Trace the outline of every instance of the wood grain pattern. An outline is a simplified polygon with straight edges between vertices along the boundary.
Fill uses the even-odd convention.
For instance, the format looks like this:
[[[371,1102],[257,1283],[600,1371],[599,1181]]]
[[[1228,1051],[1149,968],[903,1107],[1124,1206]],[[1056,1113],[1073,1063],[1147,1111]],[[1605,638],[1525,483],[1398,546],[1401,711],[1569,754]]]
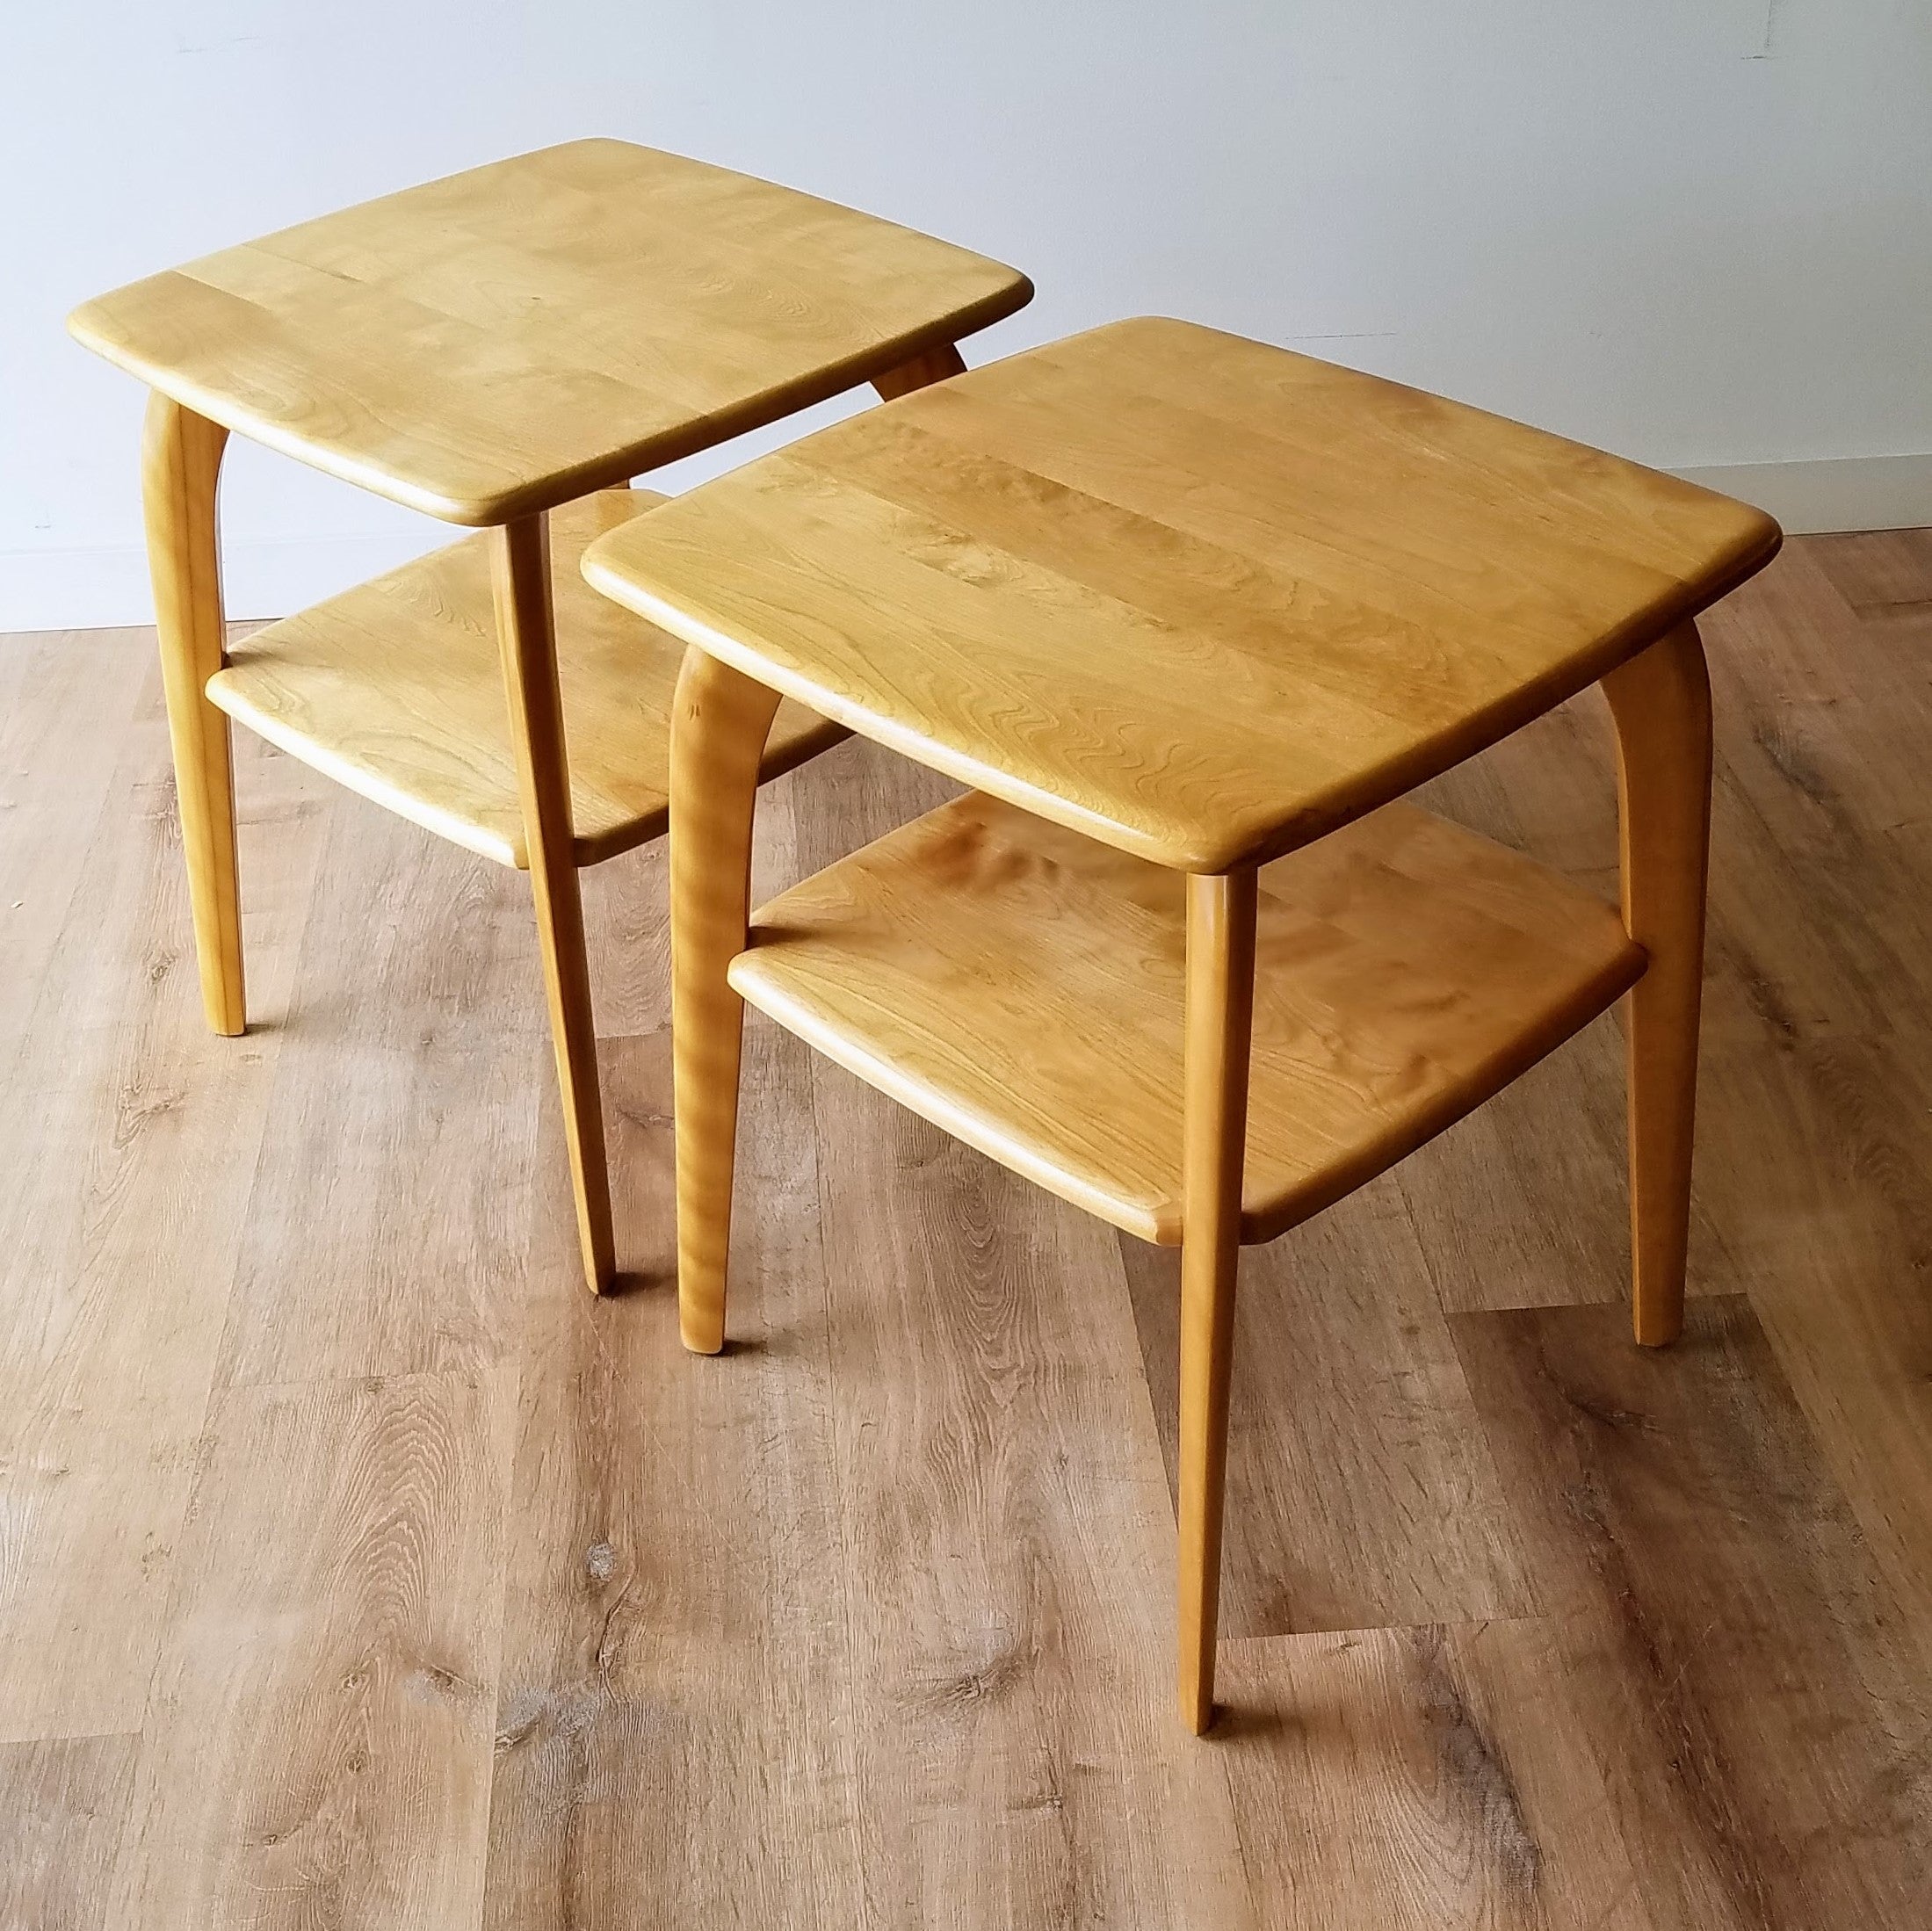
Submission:
[[[100,1871],[112,1867],[127,1823],[127,1812],[140,1740],[137,1732],[66,1738],[0,1746],[0,1924],[40,1931],[86,1931],[102,1922]]]
[[[1683,1346],[1666,1357],[1632,1349],[1617,1309],[1588,1307],[1456,1317],[1457,1342],[1523,1525],[1567,1674],[1578,1686],[1623,1838],[1640,1856],[1638,1890],[1656,1919],[1720,1927],[1836,1926],[1880,1921],[1921,1887],[1932,1844],[1932,1812],[1924,1801],[1932,1720],[1926,1626],[1902,1622],[1842,1496],[1828,1479],[1749,1304],[1729,1297],[1695,1303]],[[1748,1645],[1709,1641],[1717,1627],[1748,1633]]]
[[[586,139],[496,163],[316,219],[118,289],[76,309],[69,328],[85,344],[205,416],[349,481],[452,523],[494,525],[608,487],[894,371],[1022,307],[1032,287],[1017,271],[903,228],[741,174],[618,141]]]
[[[857,1796],[836,1855],[866,1875],[875,1924],[1049,1922],[1248,1927],[1275,1875],[1252,1871],[1241,1854],[1224,1766],[1175,1719],[1173,1606],[1160,1580],[1172,1570],[1175,1533],[1114,1242],[1106,1228],[988,1161],[832,1066],[814,1067],[841,1548],[847,1604],[839,1618]]]
[[[1601,1300],[1628,1296],[1630,1283],[1624,1044],[1617,1025],[1595,1023],[1393,1172],[1391,1178],[1433,1294],[1447,1312]],[[1574,698],[1466,764],[1420,789],[1413,801],[1535,858],[1613,901],[1620,893],[1615,734],[1600,688]],[[1708,1224],[1698,1226],[1700,1263],[1707,1258]]]
[[[1626,1022],[1634,1330],[1639,1342],[1655,1347],[1674,1342],[1682,1327],[1688,1240],[1702,985],[1712,750],[1708,673],[1695,626],[1687,625],[1605,676],[1603,685],[1617,726],[1622,896],[1625,928],[1646,954],[1646,972],[1629,994]]]
[[[1932,1499],[1919,1487],[1932,1469],[1932,1307],[1921,1290],[1932,1247],[1924,1179],[1932,1158],[1932,1091],[1919,1031],[1870,1037],[1820,1027],[1781,1048],[1762,1023],[1717,1058],[1714,1106],[1733,1132],[1731,1157],[1701,1184],[1737,1254],[1738,1269],[1805,1411],[1827,1467],[1847,1494],[1878,1562],[1907,1601],[1932,1601]]]
[[[118,1920],[170,1931],[232,1924],[294,1927],[325,1921],[347,1927],[474,1922],[478,1910],[492,1763],[493,1702],[502,1616],[502,1509],[516,1399],[513,1373],[501,1370],[229,1391],[214,1406],[201,1482],[241,1504],[193,1512],[177,1558],[173,1631],[149,1703]],[[285,1518],[302,1523],[299,1537],[277,1533]],[[273,1480],[248,1482],[249,1471],[272,1470]]]
[[[507,524],[489,535],[491,583],[532,893],[585,1277],[591,1292],[606,1291],[615,1269],[604,1125],[598,1086],[595,1029],[571,818],[571,788],[556,650],[547,521],[540,513]]]
[[[1925,836],[1923,748],[1932,713],[1922,676],[1926,627],[1908,616],[1856,622],[1826,565],[1841,555],[1836,540],[1804,546],[1767,597],[1714,613],[1706,627],[1720,737],[1707,1021],[1706,1152],[1727,1136],[1726,1153],[1702,1167],[1697,1191],[1735,1256],[1737,1272],[1875,1556],[1907,1602],[1926,1602],[1932,1579],[1932,1305],[1920,1290],[1932,1247],[1923,1175],[1932,1169],[1932,1105],[1923,1014],[1932,1009],[1931,842]],[[1932,539],[1917,534],[1918,597],[1932,599]],[[1859,545],[1840,568],[1856,586]]]
[[[640,1259],[641,1296],[596,1303],[569,1295],[569,1198],[554,1180],[539,1190],[531,1262],[544,1288],[530,1303],[510,1523],[505,1636],[484,1922],[495,1931],[560,1931],[588,1922],[861,1921],[865,1913],[862,1873],[836,1849],[849,1812],[849,1742],[824,1708],[838,1693],[842,1631],[812,1564],[837,1509],[827,1448],[830,1375],[821,1338],[824,1300],[807,1049],[763,1027],[745,1052],[746,1185],[759,1203],[742,1228],[741,1255],[751,1278],[734,1312],[737,1346],[698,1372],[674,1341],[669,1031],[606,1044],[619,1226]],[[737,1822],[728,1855],[710,1848],[721,1804]],[[749,1509],[772,1531],[746,1534]]]
[[[698,1370],[677,1348],[664,1298],[570,1301],[568,1200],[548,1185],[536,1255],[554,1290],[538,1299],[519,1443],[485,1921],[495,1931],[554,1931],[588,1922],[995,1923],[1029,1904],[1163,1927],[1246,1925],[1245,1889],[1224,1780],[1212,1760],[1190,1760],[1169,1717],[1159,1597],[1125,1587],[1130,1564],[1163,1559],[1166,1540],[1130,1332],[1116,1316],[1096,1337],[1080,1287],[1112,1277],[1106,1236],[1007,1175],[962,1171],[978,1161],[900,1114],[930,1158],[910,1161],[893,1110],[836,1073],[826,1095],[805,1046],[754,1015],[745,1038],[743,1190],[760,1205],[741,1221],[732,1349]],[[608,1047],[620,1227],[665,1229],[671,1178],[668,1037]],[[867,1149],[829,1186],[836,1238],[862,1237],[829,1282],[821,1240],[818,1140]],[[1016,1437],[1047,1427],[1053,1454],[988,1457],[1001,1412]],[[1006,1228],[994,1249],[944,1244],[959,1212]],[[1080,1362],[1074,1376],[1015,1378],[1016,1349]],[[931,1269],[906,1269],[901,1243],[930,1226]],[[1045,1611],[1053,1632],[1036,1645],[1010,1640]],[[865,1552],[848,1567],[821,1559],[834,1544]],[[670,1254],[660,1248],[651,1274],[668,1287]]]
[[[38,835],[45,809],[0,812],[0,919],[55,918],[58,931],[43,953],[24,943],[22,962],[37,964],[21,1027],[0,1067],[14,1138],[0,1211],[0,1739],[32,1740],[137,1731],[166,1623],[172,1554],[190,1492],[222,1325],[324,840],[313,777],[250,741],[242,750],[247,795],[240,833],[250,853],[272,843],[279,855],[246,913],[257,1034],[240,1046],[208,1038],[192,942],[161,681],[149,636],[122,633],[110,658],[76,647],[81,666],[108,676],[114,699],[97,686],[86,712],[114,752],[105,786],[84,759],[69,763],[57,727],[10,769],[28,799],[100,806],[62,894],[53,894],[25,839]],[[16,695],[33,717],[75,693],[38,653]]]
[[[1181,1238],[1183,879],[976,794],[930,815],[783,894],[756,915],[750,948],[729,969],[737,991],[851,1070],[1038,1182],[1140,1237],[1171,1244]],[[1619,995],[1642,966],[1612,909],[1508,852],[1407,806],[1391,807],[1263,871],[1242,1239],[1263,1241],[1344,1195],[1480,1101]]]
[[[701,652],[691,652],[678,683],[672,733],[674,827],[670,859],[673,1036],[676,1042],[676,1116],[679,1124],[677,1191],[679,1326],[684,1346],[695,1352],[715,1355],[724,1344],[742,1027],[742,1000],[727,980],[727,967],[747,942],[758,769],[778,701],[777,694]]]
[[[488,537],[470,537],[253,633],[230,648],[228,665],[209,681],[208,698],[235,719],[361,794],[472,851],[518,868],[529,863],[490,589]],[[587,541],[663,499],[644,491],[608,490],[551,513],[552,581],[576,864],[589,867],[662,835],[668,826],[669,706],[684,647],[589,589],[576,566]],[[787,769],[840,739],[843,732],[795,705],[785,705],[772,730],[765,775]]]
[[[0,644],[0,909],[18,915],[7,920],[9,972],[0,977],[0,1064],[11,1063],[49,985],[64,933],[120,768],[135,717],[149,695],[127,671],[132,651],[147,649],[150,636],[142,631],[50,632]],[[58,787],[46,775],[60,772]]]
[[[1427,1153],[1355,1193],[1279,1242],[1244,1251],[1236,1313],[1219,1620],[1225,1656],[1230,1639],[1533,1617],[1539,1599],[1470,1398],[1401,1181]],[[1180,1284],[1177,1253],[1118,1235],[1171,1489],[1177,1476]],[[1436,1216],[1483,1258],[1505,1238],[1464,1200],[1450,1199]],[[1562,1196],[1525,1198],[1521,1211],[1539,1227],[1562,1218]],[[1617,1288],[1615,1243],[1624,1221],[1620,1186],[1617,1211],[1608,1219],[1610,1290]],[[1587,1082],[1573,1072],[1562,1083],[1573,1103]],[[1425,1203],[1459,1176],[1433,1178]],[[1601,1074],[1614,1092],[1618,1074],[1613,1064]],[[1616,1152],[1606,1148],[1605,1165],[1617,1176]]]
[[[1777,529],[1759,512],[1556,438],[1357,372],[1185,323],[1124,322],[988,365],[802,439],[592,545],[584,565],[592,582],[621,603],[830,717],[965,782],[1140,857],[1190,871],[1220,872],[1299,846],[1458,763],[1596,678],[1762,567],[1776,548]]]
[[[1186,884],[1182,1183],[1184,1226],[1181,1274],[1177,1500],[1178,1535],[1177,1640],[1179,1708],[1183,1724],[1199,1735],[1212,1723],[1226,1438],[1250,1080],[1252,1023],[1255,996],[1257,881],[1252,870],[1228,877],[1190,878]]]
[[[521,1255],[536,1168],[539,1094],[554,1084],[528,891],[520,877],[423,835],[263,748],[274,767],[296,773],[326,800],[308,929],[278,1038],[266,1113],[239,1183],[249,1190],[213,1366],[217,1388],[364,1378],[472,1373],[497,1355],[531,1286]]]
[[[217,485],[228,431],[158,393],[149,399],[142,444],[143,501],[181,825],[205,1008],[209,1025],[216,1033],[235,1037],[245,1030],[246,1013],[237,875],[231,745],[228,720],[206,700],[205,686],[224,661],[225,636],[216,517]]]
[[[1416,1625],[1225,1643],[1220,1670],[1232,1710],[1216,1735],[1242,1820],[1242,1842],[1252,1870],[1269,1873],[1257,1914],[1268,1931],[1431,1931],[1463,1924],[1495,1931],[1645,1931],[1692,1922],[1649,1913],[1636,1877],[1645,1847],[1624,1842],[1594,1748],[1588,1714],[1546,1622],[1538,1619]]]
[[[1932,572],[1928,569],[1922,537],[1918,531],[1902,529],[1845,535],[1810,553],[1863,626],[1924,626],[1932,621]]]

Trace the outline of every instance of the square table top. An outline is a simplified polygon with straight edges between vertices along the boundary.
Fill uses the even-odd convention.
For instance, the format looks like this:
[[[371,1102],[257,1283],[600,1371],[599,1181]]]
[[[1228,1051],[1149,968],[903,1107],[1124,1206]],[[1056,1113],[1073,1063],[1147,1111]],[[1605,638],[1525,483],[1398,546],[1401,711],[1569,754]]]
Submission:
[[[201,415],[316,467],[453,524],[492,525],[623,481],[857,385],[1011,314],[1031,298],[1031,283],[1015,270],[897,225],[742,174],[620,141],[579,141],[477,168],[315,220],[140,281],[83,305],[69,320],[80,341]]]
[[[1480,410],[1288,351],[1176,321],[1139,318],[1024,352],[870,410],[684,495],[591,546],[585,573],[605,593],[763,683],[966,784],[1158,864],[1208,873],[1269,859],[1386,802],[1549,709],[1714,601],[1771,559],[1780,532],[1762,513],[1675,479]]]

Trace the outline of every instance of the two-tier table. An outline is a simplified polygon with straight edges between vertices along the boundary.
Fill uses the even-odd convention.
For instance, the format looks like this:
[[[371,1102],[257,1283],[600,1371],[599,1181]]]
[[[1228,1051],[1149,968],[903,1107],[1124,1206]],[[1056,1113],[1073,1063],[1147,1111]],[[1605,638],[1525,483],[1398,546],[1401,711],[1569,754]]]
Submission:
[[[763,459],[600,539],[585,554],[591,583],[689,642],[671,746],[672,924],[681,1327],[693,1349],[721,1345],[742,997],[954,1135],[1134,1235],[1183,1246],[1179,1641],[1181,1710],[1198,1732],[1211,1717],[1232,1312],[1239,1244],[1270,1240],[1400,1159],[1627,994],[1637,1338],[1666,1343],[1682,1321],[1711,765],[1707,686],[1694,615],[1770,560],[1779,532],[1756,510],[1574,444],[1382,380],[1189,324],[1143,319],[1113,325],[943,382]],[[1596,680],[1608,694],[1619,742],[1622,912],[1523,858],[1398,799]],[[789,890],[748,921],[747,860],[759,756],[783,696],[964,781],[973,791]]]
[[[218,1033],[241,1033],[245,1021],[228,720],[233,717],[379,803],[532,878],[585,1269],[593,1288],[608,1284],[615,1261],[577,870],[656,836],[667,822],[669,711],[679,652],[669,639],[583,589],[575,562],[587,539],[659,499],[611,486],[866,381],[894,396],[961,368],[954,342],[1024,306],[1031,286],[1014,270],[898,226],[745,176],[617,141],[590,139],[488,165],[313,221],[103,295],[69,318],[77,338],[151,385],[142,474],[162,656],[205,1009]],[[488,530],[228,647],[214,514],[218,470],[230,430],[448,523]],[[771,734],[763,775],[788,768],[843,734],[820,717],[789,706]]]

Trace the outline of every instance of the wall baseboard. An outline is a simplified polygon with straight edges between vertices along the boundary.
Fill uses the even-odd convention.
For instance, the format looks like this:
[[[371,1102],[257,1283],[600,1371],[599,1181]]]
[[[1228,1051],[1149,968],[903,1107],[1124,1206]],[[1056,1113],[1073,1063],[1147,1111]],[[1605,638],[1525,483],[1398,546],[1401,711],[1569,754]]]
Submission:
[[[1679,468],[1675,474],[1764,508],[1791,534],[1932,526],[1932,452],[1921,454]],[[153,620],[146,556],[138,545],[0,551],[0,633],[147,625]],[[224,573],[229,616],[238,620],[282,616],[397,565],[459,533],[432,532],[427,543],[413,531],[315,538],[230,540],[224,547]]]
[[[1672,472],[1680,477],[1762,508],[1791,535],[1932,526],[1932,452],[1914,454],[1679,468]]]

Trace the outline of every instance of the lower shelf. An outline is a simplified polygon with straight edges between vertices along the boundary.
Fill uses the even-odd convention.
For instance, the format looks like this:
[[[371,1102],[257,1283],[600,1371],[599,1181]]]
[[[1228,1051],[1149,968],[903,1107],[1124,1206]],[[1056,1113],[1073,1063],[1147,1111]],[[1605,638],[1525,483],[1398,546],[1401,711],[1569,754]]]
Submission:
[[[834,1060],[969,1144],[1132,1234],[1166,1245],[1180,1240],[1184,878],[971,793],[807,879],[761,909],[729,976],[739,994]],[[1264,1241],[1340,1198],[1475,1107],[1610,1004],[1641,975],[1646,960],[1614,908],[1530,860],[1410,806],[1392,805],[1262,870],[1242,1238]]]
[[[262,630],[238,644],[206,687],[211,702],[271,741],[358,792],[466,848],[508,865],[526,866],[521,806],[495,622],[487,533],[460,540]],[[666,828],[671,699],[684,647],[665,633],[590,589],[578,562],[589,541],[664,499],[645,491],[603,491],[551,512],[553,592],[578,864],[590,864],[659,835]],[[846,735],[800,705],[782,705],[768,741],[764,775],[774,776]]]

